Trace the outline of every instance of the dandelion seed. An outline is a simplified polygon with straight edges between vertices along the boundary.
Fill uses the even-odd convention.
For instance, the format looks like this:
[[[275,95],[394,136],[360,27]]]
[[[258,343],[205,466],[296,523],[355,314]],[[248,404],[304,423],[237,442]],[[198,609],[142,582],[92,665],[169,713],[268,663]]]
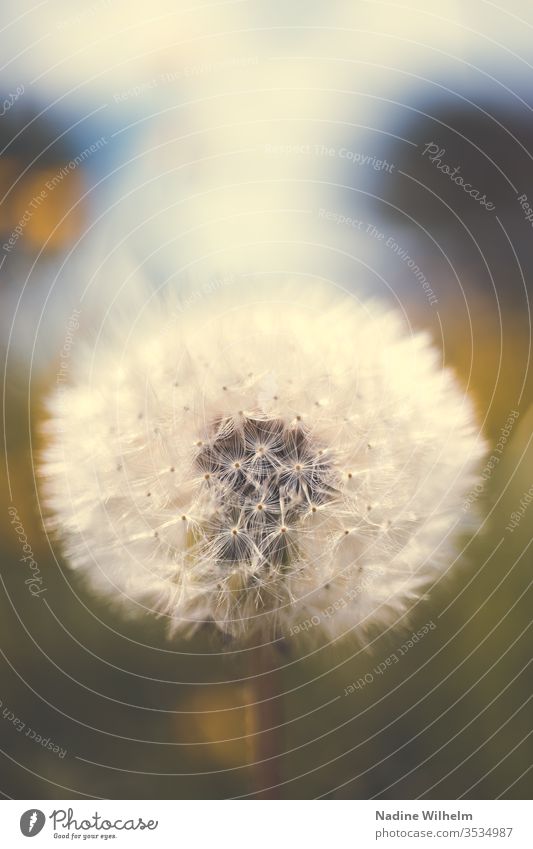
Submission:
[[[472,408],[423,335],[406,336],[398,316],[380,307],[362,307],[347,298],[336,304],[320,294],[295,304],[292,291],[277,293],[276,303],[245,301],[208,318],[200,312],[155,311],[125,357],[116,340],[129,337],[129,327],[118,326],[99,358],[79,359],[72,384],[51,400],[50,439],[41,467],[50,528],[60,534],[67,560],[86,577],[92,588],[130,613],[151,611],[166,618],[170,633],[189,634],[208,621],[226,636],[253,640],[287,635],[299,621],[319,619],[313,633],[332,638],[374,624],[394,623],[453,560],[454,538],[465,517],[460,505],[474,484],[484,445],[476,433]],[[154,337],[161,352],[157,367],[141,355]],[[119,387],[112,378],[109,362],[119,361],[124,374]],[[89,373],[100,400],[93,406],[86,400]],[[334,616],[319,615],[336,598],[344,601]]]

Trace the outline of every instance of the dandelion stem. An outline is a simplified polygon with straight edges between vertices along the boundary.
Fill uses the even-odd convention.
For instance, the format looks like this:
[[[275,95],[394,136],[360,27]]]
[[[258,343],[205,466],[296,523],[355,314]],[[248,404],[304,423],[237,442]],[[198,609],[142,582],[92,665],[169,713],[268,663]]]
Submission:
[[[273,649],[267,646],[260,646],[249,653],[248,688],[249,698],[247,714],[249,759],[252,772],[255,798],[266,799],[280,798],[280,784],[281,780],[280,761],[283,750],[283,718],[279,668],[279,657]]]

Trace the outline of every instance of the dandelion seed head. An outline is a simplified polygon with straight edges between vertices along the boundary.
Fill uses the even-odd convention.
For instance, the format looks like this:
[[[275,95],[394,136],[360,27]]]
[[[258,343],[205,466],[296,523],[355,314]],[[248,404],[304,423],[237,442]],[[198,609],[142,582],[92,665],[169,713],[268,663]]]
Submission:
[[[266,300],[210,301],[209,310],[152,309],[134,329],[122,318],[97,350],[88,349],[73,365],[72,383],[51,399],[47,446],[41,467],[48,526],[59,537],[68,563],[82,574],[93,589],[129,614],[152,612],[164,618],[170,634],[190,635],[206,622],[230,637],[252,639],[289,635],[305,619],[319,620],[314,633],[331,639],[378,624],[387,626],[402,616],[453,560],[458,530],[464,527],[463,499],[474,483],[484,447],[476,432],[472,407],[423,334],[408,335],[396,314],[383,307],[318,294],[298,300],[290,290]],[[335,615],[326,614],[334,599],[341,600]]]

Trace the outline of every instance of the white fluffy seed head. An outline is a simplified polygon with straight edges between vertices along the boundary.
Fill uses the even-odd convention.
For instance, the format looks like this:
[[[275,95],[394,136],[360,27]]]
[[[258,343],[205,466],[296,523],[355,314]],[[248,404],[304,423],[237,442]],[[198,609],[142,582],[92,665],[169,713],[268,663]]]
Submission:
[[[376,623],[387,626],[403,615],[453,559],[454,543],[464,517],[460,505],[473,484],[484,445],[476,434],[471,406],[423,334],[407,334],[398,315],[379,305],[358,305],[354,299],[302,293],[274,292],[267,301],[250,298],[200,300],[196,308],[149,307],[130,326],[123,318],[98,346],[79,351],[71,385],[53,396],[42,473],[49,528],[60,534],[69,565],[83,573],[94,590],[132,614],[152,611],[166,618],[169,634],[191,634],[203,623],[213,624],[226,635],[246,639],[270,639],[303,631],[331,639]]]

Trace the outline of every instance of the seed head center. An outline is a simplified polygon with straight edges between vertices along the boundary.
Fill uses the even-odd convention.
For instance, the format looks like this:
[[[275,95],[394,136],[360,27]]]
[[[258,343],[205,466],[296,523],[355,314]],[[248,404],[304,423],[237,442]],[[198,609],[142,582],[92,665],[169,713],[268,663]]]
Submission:
[[[291,533],[317,506],[332,500],[335,495],[333,464],[324,458],[324,451],[315,445],[304,425],[295,428],[293,423],[289,426],[280,418],[257,418],[244,414],[239,419],[221,418],[212,424],[210,437],[197,447],[196,463],[215,499],[217,508],[206,527],[207,534],[216,549],[218,561],[231,565],[238,561],[251,562],[259,571],[287,565],[292,556],[297,535]]]

